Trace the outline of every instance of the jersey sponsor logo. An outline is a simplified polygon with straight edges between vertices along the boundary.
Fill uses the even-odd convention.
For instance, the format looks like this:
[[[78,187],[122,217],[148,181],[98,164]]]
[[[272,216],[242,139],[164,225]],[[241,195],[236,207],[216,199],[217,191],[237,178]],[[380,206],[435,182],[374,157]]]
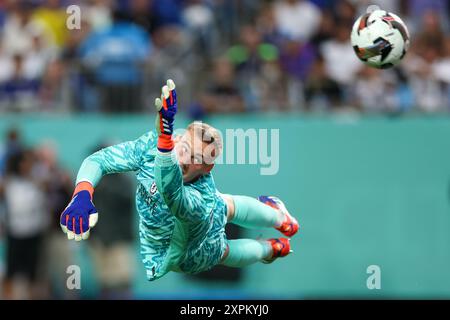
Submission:
[[[150,188],[150,194],[153,196],[157,191],[157,187],[155,182],[153,182]]]

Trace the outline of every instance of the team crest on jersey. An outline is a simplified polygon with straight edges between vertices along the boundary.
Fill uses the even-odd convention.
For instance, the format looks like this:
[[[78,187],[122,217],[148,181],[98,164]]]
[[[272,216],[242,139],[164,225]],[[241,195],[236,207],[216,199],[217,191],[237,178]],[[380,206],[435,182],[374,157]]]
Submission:
[[[156,183],[154,182],[153,182],[150,188],[150,194],[153,196],[157,191]]]

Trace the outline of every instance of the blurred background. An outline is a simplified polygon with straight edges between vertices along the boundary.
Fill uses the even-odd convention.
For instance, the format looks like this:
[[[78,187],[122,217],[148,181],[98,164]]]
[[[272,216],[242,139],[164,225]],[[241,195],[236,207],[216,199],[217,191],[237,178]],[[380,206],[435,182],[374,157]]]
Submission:
[[[450,298],[450,117],[450,1],[446,0],[163,0],[94,0],[90,1],[36,0],[0,0],[0,243],[0,298],[53,299],[102,298],[166,299],[171,298],[271,298],[276,299],[339,298]],[[169,274],[155,282],[147,282],[138,251],[137,215],[134,208],[134,182],[132,174],[106,176],[96,190],[95,202],[101,217],[89,241],[78,243],[68,242],[59,227],[59,215],[70,200],[78,168],[85,157],[102,147],[134,138],[153,128],[153,101],[167,78],[176,80],[181,113],[176,126],[183,127],[193,120],[204,120],[224,131],[228,128],[273,128],[280,130],[280,171],[274,176],[260,176],[258,165],[218,165],[214,179],[222,192],[255,196],[262,194],[279,195],[304,228],[293,242],[295,254],[270,265],[255,265],[242,270],[220,268],[195,276]],[[409,28],[412,46],[400,66],[383,71],[365,67],[356,57],[348,40],[353,22],[371,3],[398,14]],[[227,231],[230,238],[243,237],[276,236],[271,230],[245,230],[230,226]],[[66,285],[68,265],[81,267],[81,290],[69,290]],[[366,269],[371,265],[381,267],[381,290],[368,290]],[[71,4],[80,7],[80,28],[67,28],[73,11],[66,12]]]

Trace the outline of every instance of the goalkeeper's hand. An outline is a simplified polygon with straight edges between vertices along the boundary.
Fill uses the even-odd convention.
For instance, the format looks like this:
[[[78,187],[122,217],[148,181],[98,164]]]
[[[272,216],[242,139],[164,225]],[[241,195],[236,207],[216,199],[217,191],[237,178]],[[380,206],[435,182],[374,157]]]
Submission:
[[[174,118],[177,111],[177,98],[175,88],[175,83],[169,79],[166,84],[162,89],[161,98],[157,98],[155,101],[155,105],[157,113],[156,122],[156,128],[158,135],[158,140],[157,147],[160,152],[171,152],[174,147],[174,143],[172,139]]]
[[[61,227],[64,233],[66,233],[69,240],[75,239],[75,241],[79,241],[88,239],[90,232],[90,228],[94,227],[98,219],[98,213],[92,201],[92,197],[94,189],[90,183],[86,182],[81,182],[76,186],[72,200],[65,209],[61,215],[60,222]]]

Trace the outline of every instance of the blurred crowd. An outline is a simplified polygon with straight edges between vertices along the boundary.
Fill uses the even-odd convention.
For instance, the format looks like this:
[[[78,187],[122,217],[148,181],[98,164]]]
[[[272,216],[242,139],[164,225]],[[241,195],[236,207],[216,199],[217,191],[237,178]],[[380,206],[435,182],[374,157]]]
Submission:
[[[178,84],[182,109],[195,119],[213,113],[283,111],[325,112],[344,110],[373,113],[429,112],[448,112],[450,108],[450,34],[449,24],[450,5],[448,0],[171,0],[159,1],[151,0],[2,0],[0,4],[0,112],[144,112],[150,110],[161,85],[169,76]],[[372,3],[401,16],[410,30],[412,45],[400,67],[382,71],[366,67],[356,58],[349,41],[352,24]],[[76,4],[81,10],[72,9]]]
[[[96,206],[99,211],[106,212],[89,241],[87,252],[79,253],[80,247],[71,242],[61,230],[59,222],[60,216],[71,198],[74,187],[74,177],[59,165],[57,150],[51,141],[44,141],[31,147],[25,144],[18,129],[13,128],[8,131],[4,140],[0,145],[0,299],[20,299],[81,298],[76,290],[70,290],[67,285],[69,266],[76,265],[80,266],[80,255],[89,256],[94,266],[94,279],[99,287],[98,298],[128,298],[134,267],[134,254],[133,247],[135,239],[134,225],[133,188],[130,177],[123,175],[111,175],[104,177],[96,189]],[[106,146],[106,142],[94,148],[92,152]]]

